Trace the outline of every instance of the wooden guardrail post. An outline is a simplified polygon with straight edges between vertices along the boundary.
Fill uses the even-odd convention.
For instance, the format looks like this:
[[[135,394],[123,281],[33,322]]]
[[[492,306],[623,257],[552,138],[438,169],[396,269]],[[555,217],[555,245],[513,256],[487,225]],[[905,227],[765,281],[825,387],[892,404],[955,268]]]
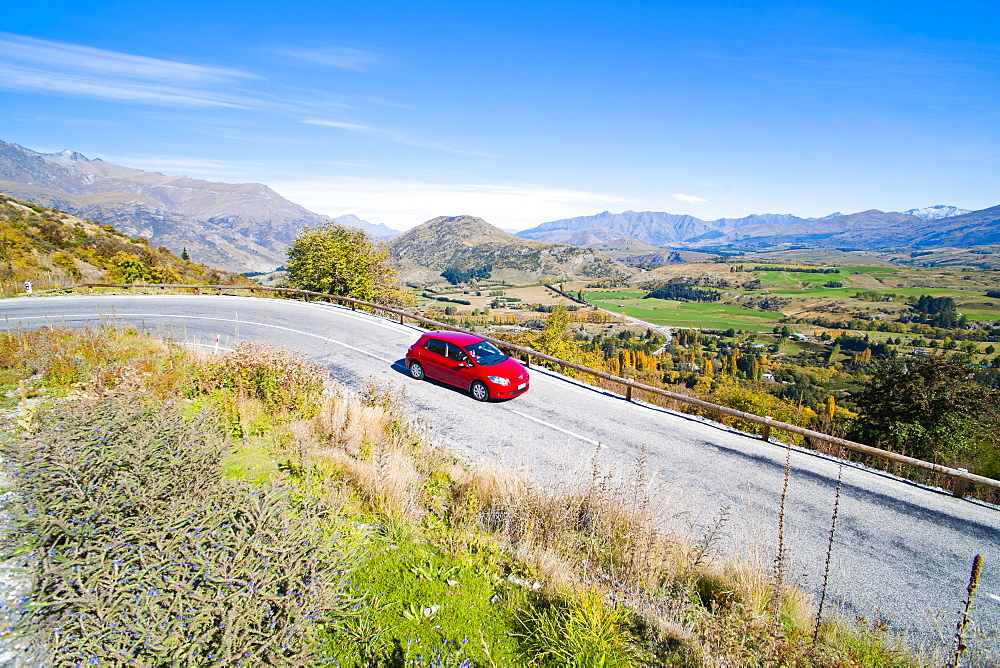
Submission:
[[[963,499],[967,492],[968,482],[965,478],[953,477],[952,480],[952,492],[955,497]],[[958,468],[957,471],[968,472],[967,469],[962,468]]]
[[[627,401],[631,402],[633,393],[633,387],[631,383],[626,383],[626,393],[625,397]],[[632,379],[627,379],[630,380]]]
[[[762,433],[761,437],[765,442],[769,441],[771,428],[771,425],[767,423],[762,423]],[[771,420],[771,416],[765,416],[765,419]]]

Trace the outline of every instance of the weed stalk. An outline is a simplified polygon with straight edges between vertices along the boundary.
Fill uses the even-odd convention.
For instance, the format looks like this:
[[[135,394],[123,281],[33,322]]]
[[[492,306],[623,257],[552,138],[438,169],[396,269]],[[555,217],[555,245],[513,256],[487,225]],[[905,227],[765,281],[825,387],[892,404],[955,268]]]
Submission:
[[[786,445],[786,456],[778,524],[778,545],[774,563],[773,624],[772,633],[776,638],[780,630],[780,610],[784,579],[785,561],[784,530],[788,485],[791,472],[790,460],[791,456],[791,447]]]
[[[821,589],[821,595],[816,614],[814,630],[812,641],[814,648],[818,641],[820,626],[824,604],[827,592],[832,550],[835,534],[836,525],[839,507],[839,500],[842,488],[842,483],[843,463],[838,465],[838,475],[833,508],[832,517],[825,559],[823,581]]]
[[[981,575],[983,562],[983,558],[981,554],[977,554],[974,559],[969,582],[967,589],[967,597],[965,601],[961,618],[956,628],[955,645],[955,650],[952,661],[949,665],[953,668],[957,668],[959,664],[962,654],[966,651],[967,647],[964,642],[965,638],[965,634],[969,621],[969,615],[974,594],[979,583]]]

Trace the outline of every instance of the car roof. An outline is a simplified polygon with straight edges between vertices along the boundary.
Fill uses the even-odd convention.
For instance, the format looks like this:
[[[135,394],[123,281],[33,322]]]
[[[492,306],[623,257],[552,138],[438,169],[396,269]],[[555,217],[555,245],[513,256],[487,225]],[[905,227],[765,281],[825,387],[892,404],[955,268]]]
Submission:
[[[433,331],[427,333],[423,336],[435,338],[451,342],[461,346],[477,343],[483,340],[482,337],[461,332],[447,331]]]

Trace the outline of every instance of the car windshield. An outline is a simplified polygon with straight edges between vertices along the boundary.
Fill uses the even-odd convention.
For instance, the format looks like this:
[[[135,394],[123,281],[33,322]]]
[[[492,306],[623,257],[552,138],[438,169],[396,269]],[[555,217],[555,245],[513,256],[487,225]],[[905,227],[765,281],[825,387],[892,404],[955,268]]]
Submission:
[[[468,346],[465,349],[474,360],[481,366],[490,366],[504,361],[509,358],[490,343],[486,341],[481,342]]]

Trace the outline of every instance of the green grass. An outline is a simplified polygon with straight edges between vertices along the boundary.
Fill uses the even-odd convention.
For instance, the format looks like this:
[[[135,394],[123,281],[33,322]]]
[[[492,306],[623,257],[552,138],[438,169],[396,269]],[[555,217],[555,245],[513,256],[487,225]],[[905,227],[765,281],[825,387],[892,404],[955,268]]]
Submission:
[[[840,281],[845,282],[846,277],[843,273],[839,274],[828,274],[795,272],[763,271],[754,273],[761,281],[765,285],[799,285],[802,283],[806,283],[812,286],[821,286],[830,281]]]
[[[420,665],[430,665],[437,661],[445,661],[447,665],[459,665],[464,659],[478,665],[516,665],[525,659],[512,635],[518,610],[527,604],[526,590],[504,579],[495,554],[468,555],[464,560],[442,552],[411,536],[394,537],[385,533],[380,525],[365,524],[355,531],[365,533],[353,539],[365,546],[365,555],[351,576],[353,591],[360,601],[355,617],[331,625],[324,634],[331,642],[326,657],[342,665],[393,665],[393,657]],[[354,642],[343,642],[344,634]]]
[[[781,317],[781,312],[762,312],[735,306],[711,302],[682,302],[670,300],[650,299],[642,299],[643,291],[588,292],[588,300],[597,305],[610,311],[616,312],[657,324],[699,328],[726,329],[732,328],[753,331],[769,331],[777,319]]]

